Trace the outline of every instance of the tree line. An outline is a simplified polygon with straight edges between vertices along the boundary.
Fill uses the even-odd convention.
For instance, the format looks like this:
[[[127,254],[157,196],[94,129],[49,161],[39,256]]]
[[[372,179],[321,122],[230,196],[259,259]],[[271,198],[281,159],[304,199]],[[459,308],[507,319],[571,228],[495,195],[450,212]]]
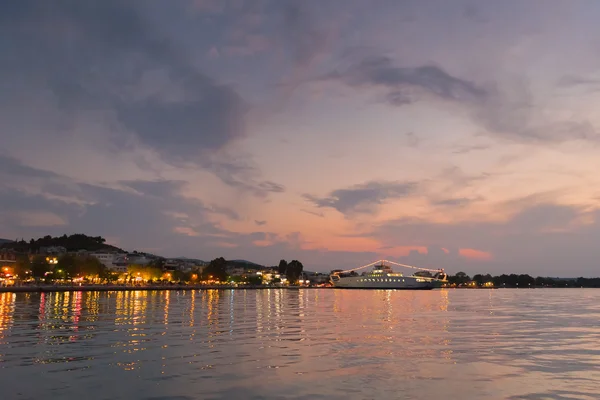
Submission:
[[[512,288],[521,287],[587,287],[600,288],[600,278],[585,278],[581,277],[574,279],[563,279],[547,277],[533,277],[527,274],[504,274],[493,276],[490,274],[476,274],[471,277],[462,271],[448,277],[449,283],[459,285],[466,285],[473,281],[476,286],[483,286],[490,281],[496,287],[508,287]]]
[[[30,260],[29,256],[21,255],[16,259],[14,274],[23,279],[33,276],[36,280],[45,279],[71,279],[80,277],[107,278],[110,274],[105,267],[97,258],[90,256],[78,256],[66,254],[57,258],[56,264],[51,263],[49,258],[43,255],[35,255]]]

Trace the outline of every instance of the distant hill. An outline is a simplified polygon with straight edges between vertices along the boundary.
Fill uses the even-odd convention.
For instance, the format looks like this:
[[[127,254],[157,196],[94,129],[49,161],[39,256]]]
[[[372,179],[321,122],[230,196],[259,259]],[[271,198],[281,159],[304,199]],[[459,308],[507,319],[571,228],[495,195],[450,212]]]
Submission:
[[[14,248],[19,251],[26,252],[37,252],[41,247],[58,246],[65,247],[67,251],[87,250],[88,251],[112,251],[125,252],[122,249],[105,243],[105,239],[99,236],[93,237],[82,234],[74,234],[69,236],[65,235],[58,237],[53,237],[48,235],[37,239],[32,239],[28,242],[24,240],[16,241],[10,241],[6,243],[0,243],[0,247],[7,247]]]
[[[209,263],[203,260],[193,258],[183,257],[174,257],[172,258],[168,258],[171,259],[185,261],[191,262],[202,263]]]
[[[3,239],[0,238],[0,245],[7,243],[9,243],[13,242],[13,240]]]
[[[227,264],[232,266],[236,266],[244,268],[261,268],[264,266],[250,261],[244,260],[227,260]]]

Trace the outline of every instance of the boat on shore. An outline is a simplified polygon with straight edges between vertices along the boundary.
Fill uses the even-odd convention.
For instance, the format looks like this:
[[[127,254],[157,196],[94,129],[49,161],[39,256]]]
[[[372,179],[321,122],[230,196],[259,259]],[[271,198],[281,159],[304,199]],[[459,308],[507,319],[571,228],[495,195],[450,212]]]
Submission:
[[[357,268],[350,270],[336,270],[331,272],[330,279],[331,284],[336,288],[369,289],[394,289],[417,290],[429,290],[440,287],[447,282],[447,275],[443,269],[437,270],[433,270],[396,263],[385,260],[379,260],[379,261]],[[412,275],[406,275],[402,273],[395,272],[390,265],[405,267],[420,270]],[[359,274],[357,270],[363,269],[372,267],[371,270]]]

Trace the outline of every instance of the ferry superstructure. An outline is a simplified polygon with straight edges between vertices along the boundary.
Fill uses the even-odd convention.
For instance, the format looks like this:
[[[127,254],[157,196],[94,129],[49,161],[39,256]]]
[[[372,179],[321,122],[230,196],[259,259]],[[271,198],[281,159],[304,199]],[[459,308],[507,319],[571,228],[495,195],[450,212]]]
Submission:
[[[357,268],[351,270],[343,271],[337,270],[332,272],[330,276],[330,281],[334,287],[339,288],[372,289],[400,289],[427,290],[441,287],[447,280],[447,276],[443,269],[437,270],[430,270],[384,260],[379,261]],[[410,275],[394,272],[390,265],[394,265],[411,268],[427,272],[418,273]],[[373,267],[371,271],[364,272],[360,274],[355,271],[369,267]]]

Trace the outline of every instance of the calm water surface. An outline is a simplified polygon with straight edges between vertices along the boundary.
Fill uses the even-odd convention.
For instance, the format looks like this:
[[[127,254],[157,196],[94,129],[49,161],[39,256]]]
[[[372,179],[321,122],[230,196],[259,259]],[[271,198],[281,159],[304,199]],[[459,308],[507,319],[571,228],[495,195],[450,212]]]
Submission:
[[[600,399],[600,290],[588,289],[385,291],[320,290],[273,290],[260,290],[27,294],[0,293],[0,399],[15,399],[289,399]]]

